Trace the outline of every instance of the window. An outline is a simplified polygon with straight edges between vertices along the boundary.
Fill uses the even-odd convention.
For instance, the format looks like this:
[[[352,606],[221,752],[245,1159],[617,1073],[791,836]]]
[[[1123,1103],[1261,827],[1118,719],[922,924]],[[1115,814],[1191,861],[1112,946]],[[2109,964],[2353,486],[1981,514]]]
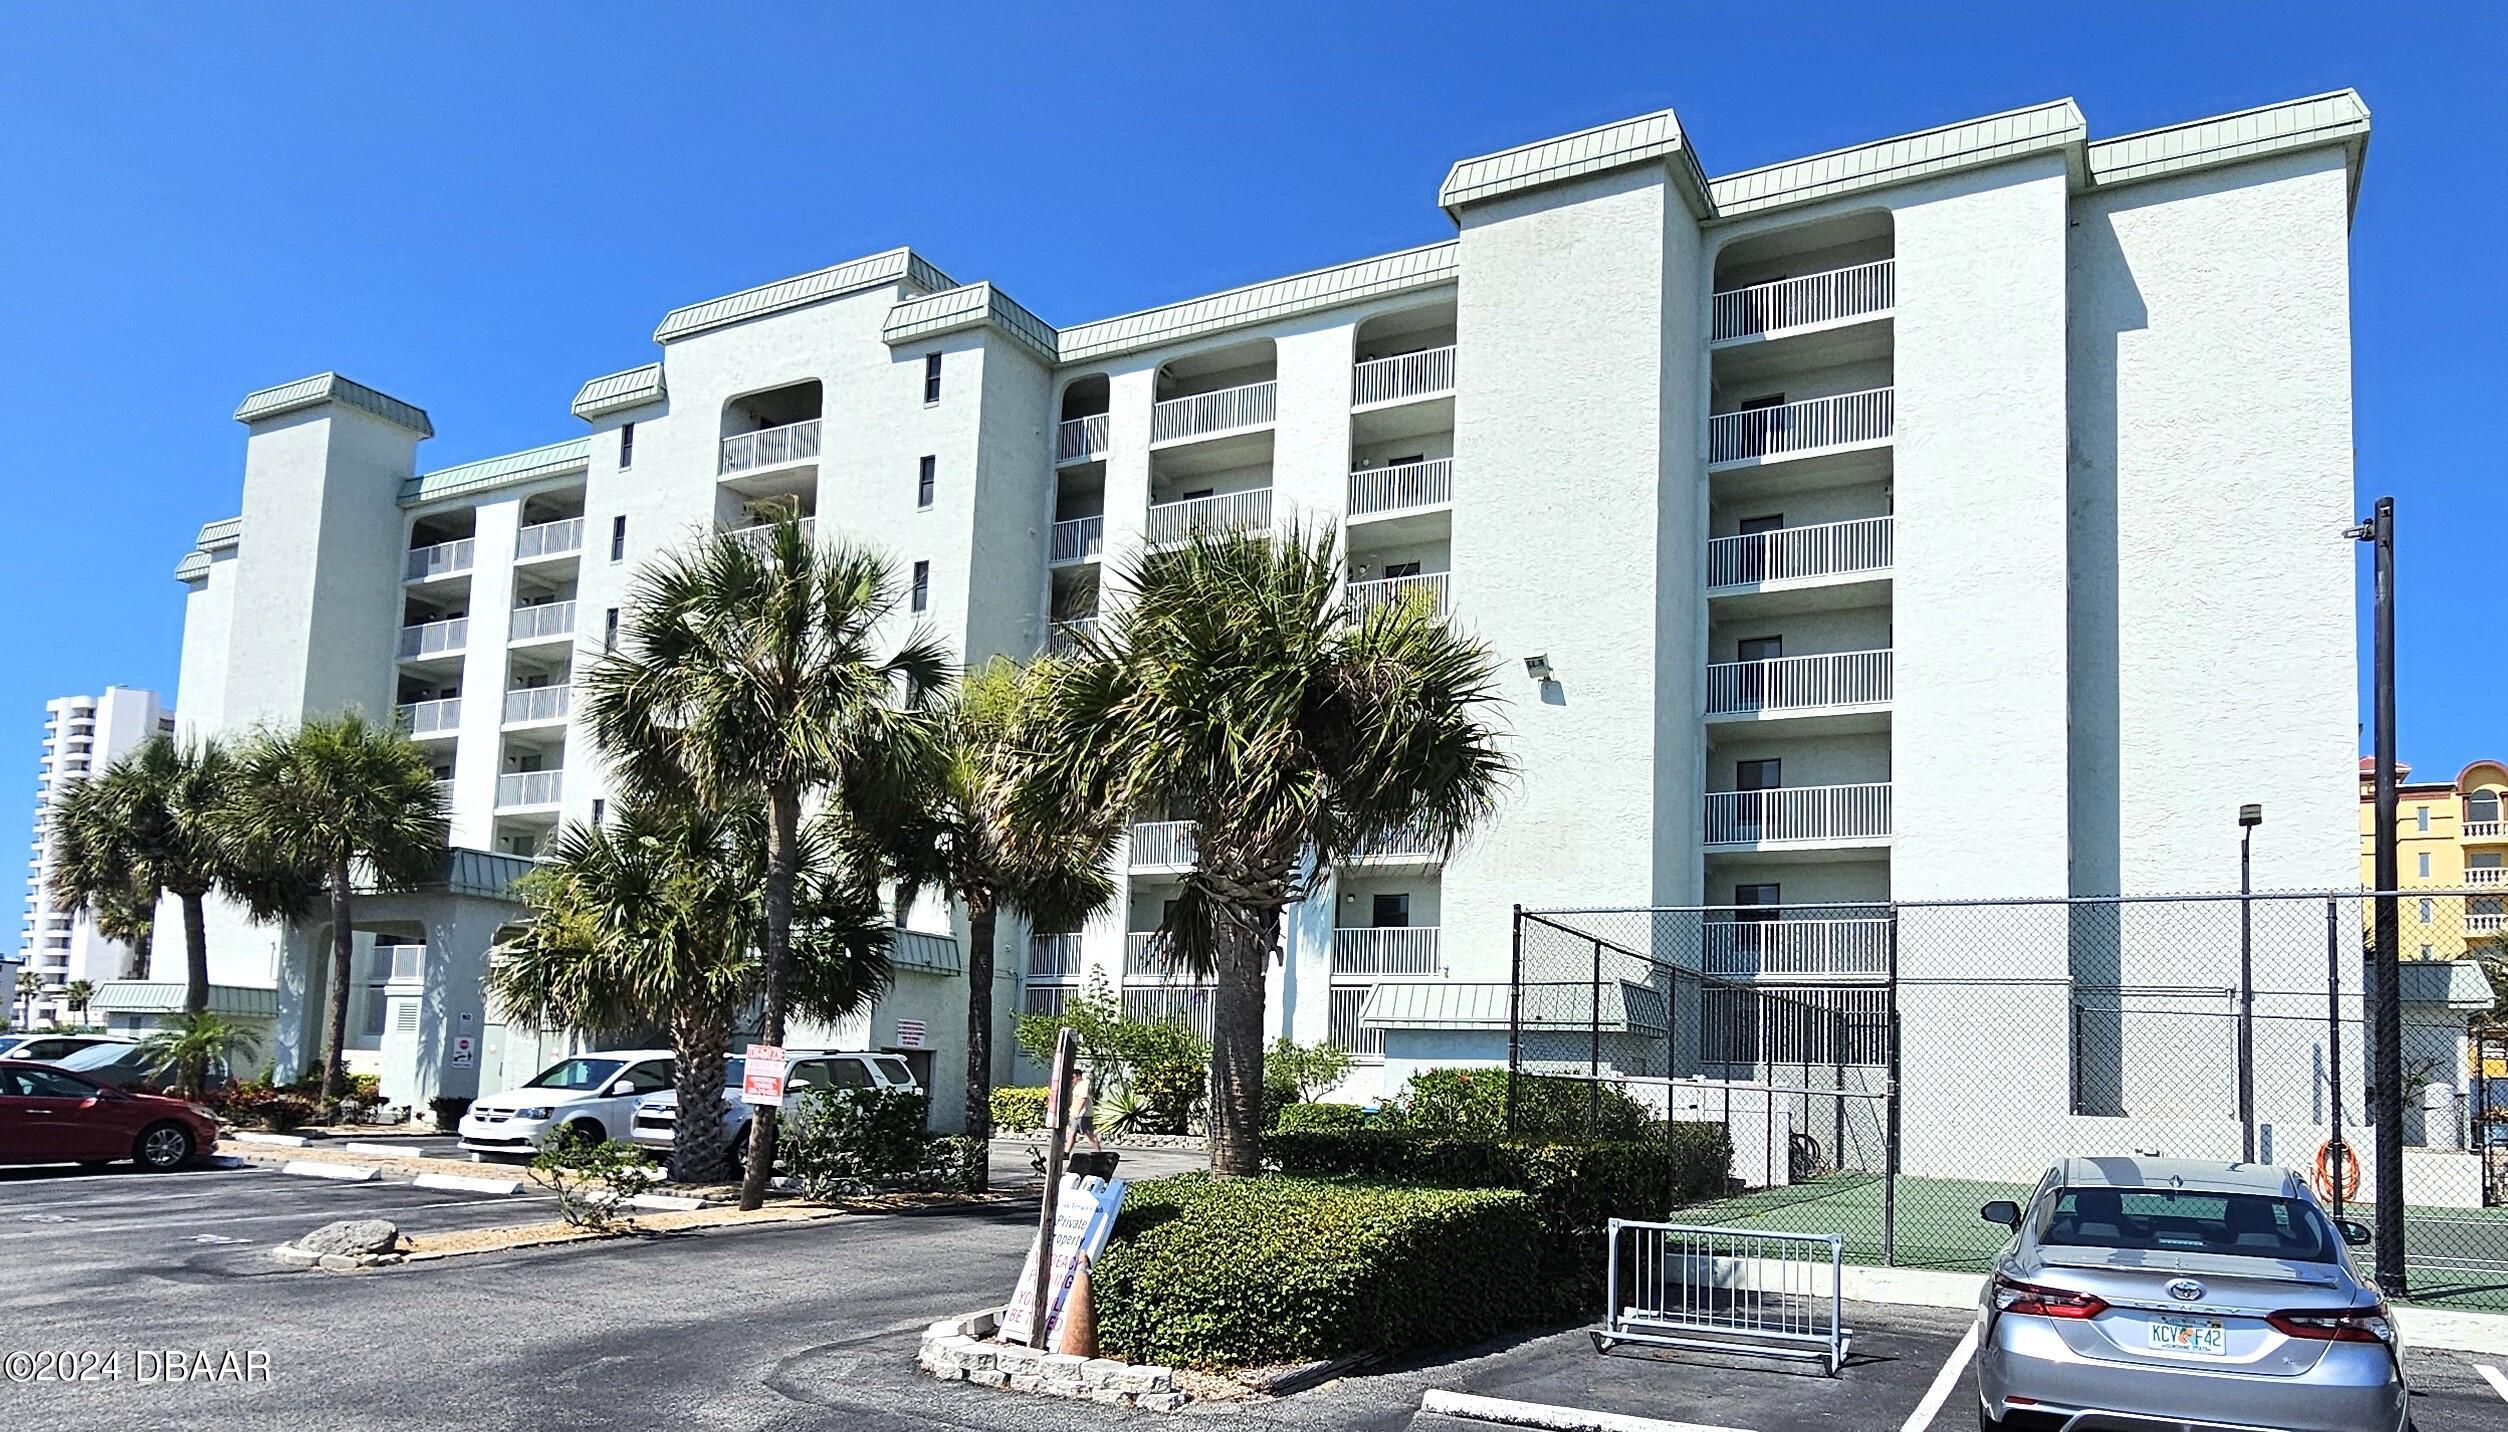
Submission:
[[[2429,808],[2425,805],[2415,807],[2416,830],[2425,834],[2429,829]]]
[[[606,806],[605,800],[601,798],[595,798],[591,804],[591,816],[592,822],[596,827],[601,824],[604,818]]]
[[[925,612],[929,606],[929,561],[917,561],[913,564],[910,609],[916,613]]]
[[[620,430],[620,442],[618,467],[623,470],[632,466],[634,450],[635,424],[631,421],[623,424]]]
[[[924,356],[924,400],[927,404],[939,402],[941,392],[942,354],[935,352]]]
[[[613,517],[610,538],[610,560],[614,562],[623,560],[627,529],[627,518],[623,513]]]
[[[2332,1231],[2313,1204],[2264,1195],[2200,1191],[2122,1189],[2095,1187],[2062,1189],[2038,1235],[2042,1244],[2149,1252],[2213,1253],[2268,1257],[2315,1264],[2332,1264],[2338,1256]]]
[[[602,648],[605,654],[616,652],[620,617],[619,608],[610,608],[605,611]]]
[[[1377,893],[1372,896],[1371,925],[1380,928],[1406,928],[1410,925],[1409,910],[1409,897],[1407,893]]]
[[[917,492],[917,509],[929,509],[933,506],[936,486],[936,456],[926,455],[920,459],[920,465]]]
[[[2433,899],[2424,896],[2419,902],[2418,916],[2420,922],[2426,924],[2433,920],[2435,912],[2435,903]]]
[[[1421,574],[1422,563],[1418,561],[1386,562],[1383,571],[1383,576],[1388,579],[1417,577]]]
[[[2476,792],[2466,799],[2466,820],[2474,822],[2492,823],[2500,820],[2500,799],[2496,792],[2485,790]]]
[[[638,1094],[649,1094],[661,1092],[671,1087],[675,1063],[669,1060],[641,1062],[630,1067],[621,1078],[631,1086],[631,1092]]]
[[[380,982],[372,982],[366,985],[363,1032],[366,1037],[379,1038],[385,1033],[388,1002],[386,986]]]
[[[2421,852],[2418,856],[2418,877],[2428,879],[2431,875],[2431,855],[2427,852]]]
[[[1736,791],[1753,792],[1782,788],[1781,760],[1774,758],[1736,761]]]

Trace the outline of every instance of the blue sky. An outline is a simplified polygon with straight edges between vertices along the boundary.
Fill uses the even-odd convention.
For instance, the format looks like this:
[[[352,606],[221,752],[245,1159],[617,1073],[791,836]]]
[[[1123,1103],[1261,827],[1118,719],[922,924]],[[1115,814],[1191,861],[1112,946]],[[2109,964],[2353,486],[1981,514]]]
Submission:
[[[2101,136],[2349,85],[2366,95],[2376,125],[2354,239],[2358,485],[2402,504],[2403,754],[2428,774],[2507,749],[2485,571],[2500,542],[2494,428],[2503,384],[2500,167],[2502,11],[2233,5],[1932,7],[1387,5],[884,7],[407,4],[101,7],[17,3],[0,20],[0,516],[12,538],[1,571],[0,751],[34,759],[43,698],[115,683],[172,688],[181,598],[168,573],[199,523],[237,510],[243,431],[226,416],[247,389],[332,367],[428,408],[441,435],[420,451],[431,468],[576,434],[566,402],[583,378],[649,360],[651,326],[666,308],[909,241],[959,278],[993,278],[1050,322],[1073,322],[1448,235],[1433,189],[1453,158],[1672,104],[1714,173],[2071,94]],[[32,779],[0,782],[0,830],[24,829]]]

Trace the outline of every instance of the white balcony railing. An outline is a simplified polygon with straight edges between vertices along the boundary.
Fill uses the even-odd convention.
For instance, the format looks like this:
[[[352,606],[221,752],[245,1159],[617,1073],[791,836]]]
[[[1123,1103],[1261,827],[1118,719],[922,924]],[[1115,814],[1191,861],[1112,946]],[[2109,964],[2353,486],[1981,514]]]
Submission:
[[[2500,932],[2508,923],[2508,915],[2500,912],[2469,912],[2464,916],[2463,927],[2468,934]]]
[[[1705,843],[1710,846],[1762,846],[1770,844],[1887,838],[1891,833],[1890,784],[1879,783],[1708,793],[1705,798]]]
[[[1707,585],[1711,588],[1745,586],[1768,582],[1885,571],[1893,565],[1893,517],[1881,516],[1798,527],[1747,535],[1711,539],[1707,551]]]
[[[464,538],[411,549],[407,558],[406,578],[413,581],[451,575],[469,571],[474,565],[475,539]]]
[[[1155,443],[1267,425],[1276,419],[1276,382],[1266,381],[1161,401],[1153,406],[1151,441]]]
[[[1455,346],[1447,346],[1359,362],[1353,366],[1353,404],[1359,406],[1417,398],[1452,392],[1455,386]]]
[[[1714,293],[1712,341],[1781,336],[1786,332],[1887,313],[1895,306],[1894,259],[1878,261]]]
[[[466,644],[467,618],[452,618],[402,627],[399,637],[398,655],[403,658],[414,658],[460,651]]]
[[[553,806],[560,802],[562,794],[563,769],[499,774],[496,795],[497,809],[508,809]]]
[[[2508,822],[2496,821],[2464,821],[2461,827],[2461,837],[2468,839],[2496,839],[2508,832]]]
[[[1101,413],[1061,421],[1056,428],[1056,462],[1060,463],[1099,459],[1107,452],[1109,437],[1109,415]]]
[[[397,726],[402,733],[416,737],[452,733],[458,728],[461,702],[458,696],[400,704],[396,711]]]
[[[815,418],[738,435],[722,440],[718,475],[727,475],[757,468],[817,458],[820,453],[821,420]]]
[[[571,600],[516,607],[512,612],[510,623],[510,639],[516,641],[532,640],[572,635],[575,628],[576,604]]]
[[[1056,621],[1050,624],[1047,649],[1054,654],[1067,654],[1078,649],[1083,639],[1094,635],[1098,631],[1099,619],[1093,616]]]
[[[1349,860],[1427,861],[1438,858],[1439,853],[1424,831],[1415,827],[1405,827],[1380,838],[1363,842],[1350,853]]]
[[[766,551],[776,524],[766,522],[730,530],[725,534],[736,540],[762,551]],[[797,520],[801,537],[806,542],[814,540],[815,520],[810,517],[803,517]]]
[[[1174,983],[1125,988],[1122,992],[1124,1014],[1136,1021],[1183,1024],[1206,1042],[1213,1033],[1214,995],[1210,986]]]
[[[1195,821],[1164,821],[1134,824],[1130,829],[1130,863],[1133,868],[1190,867],[1196,860]]]
[[[1335,975],[1433,975],[1440,972],[1437,926],[1417,927],[1343,927],[1334,929],[1330,972]]]
[[[1355,470],[1349,475],[1348,514],[1356,517],[1450,503],[1452,459],[1440,458],[1418,462]]]
[[[1709,419],[1709,461],[1710,465],[1800,456],[1824,450],[1889,440],[1893,434],[1893,389],[1887,387],[1713,415]]]
[[[1104,521],[1103,514],[1053,522],[1051,530],[1050,562],[1057,564],[1066,564],[1098,558],[1102,554]]]
[[[525,526],[518,531],[515,554],[518,561],[576,553],[581,549],[584,519],[579,516]]]
[[[1431,610],[1442,615],[1447,611],[1448,573],[1427,573],[1414,575],[1349,582],[1347,586],[1348,602],[1354,614],[1363,614],[1381,607],[1407,601],[1425,602]]]
[[[1711,664],[1708,668],[1707,714],[1712,716],[1884,703],[1892,699],[1893,653],[1888,649]]]
[[[1360,1061],[1381,1060],[1383,1053],[1383,1032],[1381,1028],[1362,1025],[1360,1018],[1373,986],[1330,987],[1327,997],[1328,1029],[1327,1042],[1350,1053]]]
[[[1146,539],[1153,545],[1183,543],[1198,533],[1261,528],[1271,524],[1272,490],[1267,487],[1153,505],[1148,509]]]
[[[1881,976],[1887,973],[1889,921],[1885,918],[1746,918],[1710,918],[1702,928],[1702,964],[1706,975],[1729,978],[1785,976]]]
[[[1053,980],[1076,979],[1083,969],[1082,938],[1077,932],[1031,934],[1025,975],[1030,979]]]
[[[2463,884],[2468,887],[2508,885],[2508,868],[2495,866],[2485,867],[2467,867],[2463,875]]]
[[[1124,971],[1126,981],[1150,981],[1168,983],[1190,983],[1196,978],[1183,964],[1171,957],[1168,937],[1154,931],[1127,932]]]
[[[571,685],[552,685],[508,690],[504,700],[503,721],[507,724],[560,720],[569,716],[571,705]]]

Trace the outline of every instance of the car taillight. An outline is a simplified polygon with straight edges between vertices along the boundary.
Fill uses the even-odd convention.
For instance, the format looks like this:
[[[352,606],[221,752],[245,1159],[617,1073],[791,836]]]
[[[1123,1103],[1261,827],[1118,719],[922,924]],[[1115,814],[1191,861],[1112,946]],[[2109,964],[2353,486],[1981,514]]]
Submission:
[[[2095,1318],[2110,1306],[2096,1295],[2028,1283],[1999,1275],[1994,1279],[1993,1294],[1996,1306],[2002,1312],[2078,1320]]]
[[[2392,1329],[2386,1307],[2382,1303],[2366,1307],[2326,1310],[2287,1310],[2269,1315],[2266,1320],[2269,1326],[2291,1338],[2312,1341],[2386,1343],[2392,1340]]]

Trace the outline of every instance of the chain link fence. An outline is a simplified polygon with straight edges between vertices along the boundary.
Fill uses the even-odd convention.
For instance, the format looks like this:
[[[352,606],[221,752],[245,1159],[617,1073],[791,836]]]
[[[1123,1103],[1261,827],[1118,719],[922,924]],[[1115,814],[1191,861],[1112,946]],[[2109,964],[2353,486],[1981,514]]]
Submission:
[[[1510,1009],[1510,1105],[1527,1079],[1578,1081],[1598,1130],[1621,1099],[1660,1119],[1721,1123],[1733,1146],[1728,1196],[1682,1212],[1683,1221],[1841,1235],[1858,1261],[1933,1268],[1980,1269],[2004,1237],[1976,1211],[1993,1198],[2023,1198],[2058,1157],[2137,1154],[2279,1163],[2306,1176],[2337,1215],[2375,1225],[2371,963],[2378,900],[2359,891],[2251,896],[1518,912]],[[2508,1308],[2508,1033],[2488,1033],[2506,888],[2394,896],[2402,1021],[2405,1247],[2411,1297]]]

